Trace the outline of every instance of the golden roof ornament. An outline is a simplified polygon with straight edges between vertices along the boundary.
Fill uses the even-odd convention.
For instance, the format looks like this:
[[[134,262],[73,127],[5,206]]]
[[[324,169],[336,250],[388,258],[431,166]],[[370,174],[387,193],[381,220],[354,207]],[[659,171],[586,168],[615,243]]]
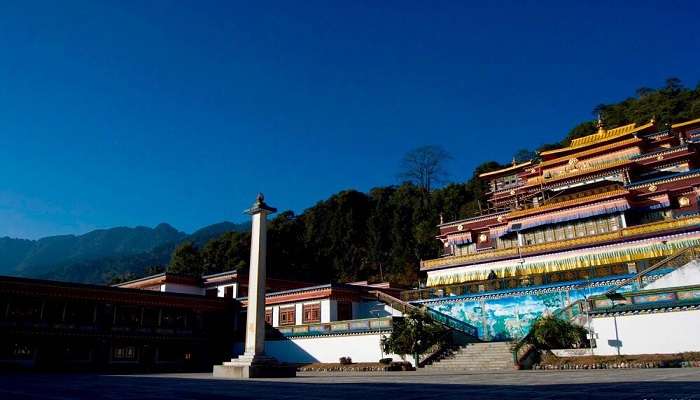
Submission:
[[[598,119],[597,124],[598,130],[597,134],[602,135],[606,133],[606,129],[604,127],[603,121],[601,113],[598,113]]]

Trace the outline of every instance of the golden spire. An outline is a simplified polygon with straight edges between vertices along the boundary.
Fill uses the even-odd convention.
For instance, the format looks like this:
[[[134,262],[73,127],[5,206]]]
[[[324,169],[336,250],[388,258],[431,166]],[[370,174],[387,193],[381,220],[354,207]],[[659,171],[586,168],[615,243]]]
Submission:
[[[598,131],[597,133],[600,135],[607,133],[604,127],[601,113],[598,113],[598,119],[597,123]]]

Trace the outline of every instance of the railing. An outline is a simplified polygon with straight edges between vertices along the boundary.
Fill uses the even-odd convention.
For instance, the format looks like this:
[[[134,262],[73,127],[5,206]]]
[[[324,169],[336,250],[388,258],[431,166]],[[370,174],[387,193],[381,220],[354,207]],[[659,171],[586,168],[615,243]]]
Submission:
[[[382,317],[384,318],[363,319],[340,321],[325,323],[318,323],[302,325],[288,326],[283,326],[275,328],[282,336],[287,337],[313,336],[326,335],[349,334],[357,333],[378,332],[391,331],[393,326],[391,317]]]
[[[520,251],[522,255],[566,249],[573,247],[609,242],[647,234],[673,230],[700,225],[700,216],[695,215],[629,227],[616,231],[573,239],[540,244],[521,246]],[[421,270],[427,270],[444,266],[468,264],[500,257],[518,257],[518,248],[507,248],[503,249],[483,250],[474,254],[441,258],[421,261]]]
[[[426,312],[433,320],[453,329],[467,334],[476,338],[478,337],[478,332],[477,328],[465,322],[452,317],[442,313],[438,312],[427,307],[425,307]]]
[[[611,299],[604,296],[595,296],[591,298],[589,306],[593,314],[597,313],[615,311],[630,311],[646,309],[653,307],[675,305],[680,305],[684,306],[700,304],[700,285],[639,291],[622,293],[620,299]]]
[[[420,307],[417,307],[399,299],[380,291],[370,291],[370,294],[374,294],[377,298],[379,300],[391,306],[391,307],[404,313],[411,311],[423,310],[428,317],[437,322],[451,329],[468,335],[474,338],[478,338],[478,332],[477,328],[465,322],[436,311],[424,306]]]

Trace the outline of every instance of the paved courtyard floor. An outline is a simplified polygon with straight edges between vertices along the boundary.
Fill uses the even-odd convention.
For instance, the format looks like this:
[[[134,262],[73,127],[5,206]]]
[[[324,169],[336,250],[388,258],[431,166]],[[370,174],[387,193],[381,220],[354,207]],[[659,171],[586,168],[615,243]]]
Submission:
[[[210,399],[345,399],[364,400],[378,398],[389,400],[418,399],[660,399],[700,399],[700,368],[678,369],[559,371],[529,371],[466,373],[449,373],[406,372],[367,374],[302,374],[296,378],[244,381],[215,379],[209,374],[102,375],[94,374],[0,374],[0,400],[42,399]]]

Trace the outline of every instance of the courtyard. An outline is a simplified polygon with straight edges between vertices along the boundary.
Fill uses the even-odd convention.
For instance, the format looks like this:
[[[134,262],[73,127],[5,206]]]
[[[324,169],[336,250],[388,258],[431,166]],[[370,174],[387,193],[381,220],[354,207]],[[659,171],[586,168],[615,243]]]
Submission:
[[[488,372],[465,373],[459,372],[438,374],[423,372],[315,374],[302,374],[295,378],[240,381],[214,379],[211,374],[157,374],[135,375],[70,374],[4,374],[0,376],[0,399],[117,399],[121,400],[146,399],[361,399],[379,398],[395,400],[402,399],[665,399],[700,399],[700,369],[694,368],[677,369],[655,369]]]

